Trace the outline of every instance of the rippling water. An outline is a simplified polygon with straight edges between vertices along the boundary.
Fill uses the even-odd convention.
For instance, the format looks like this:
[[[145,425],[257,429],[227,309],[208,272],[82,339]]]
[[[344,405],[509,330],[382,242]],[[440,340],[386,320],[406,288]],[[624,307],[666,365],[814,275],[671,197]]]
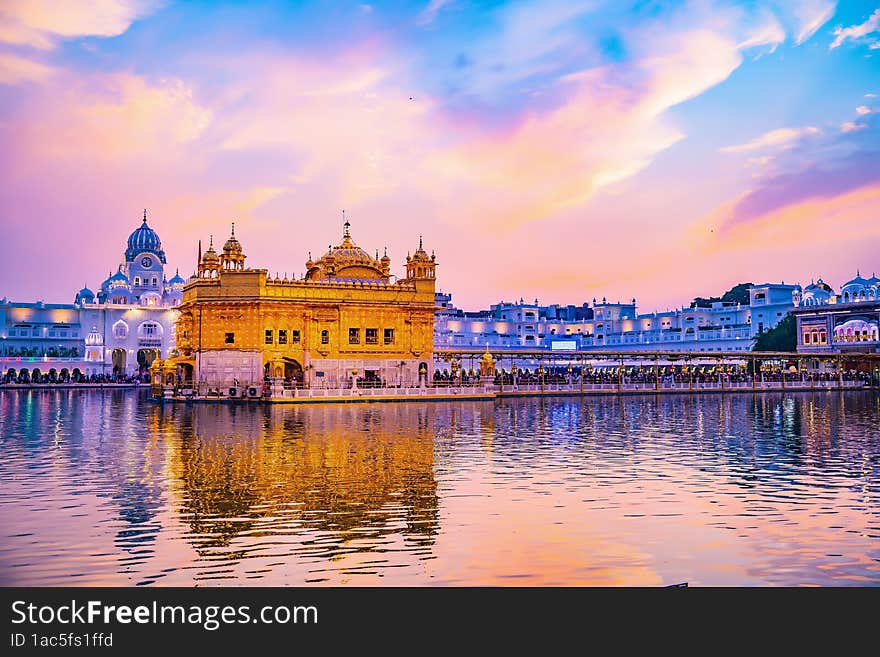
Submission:
[[[692,585],[859,585],[880,583],[880,394],[867,392],[521,399],[481,402],[283,406],[210,404],[161,406],[132,391],[0,391],[0,585],[259,585],[340,584],[661,585],[687,581]]]

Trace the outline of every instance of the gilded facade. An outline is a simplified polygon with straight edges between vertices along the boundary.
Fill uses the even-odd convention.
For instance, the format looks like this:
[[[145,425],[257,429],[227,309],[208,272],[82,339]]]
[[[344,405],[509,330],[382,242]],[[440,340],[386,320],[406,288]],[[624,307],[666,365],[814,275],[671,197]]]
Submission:
[[[264,381],[264,377],[310,387],[341,388],[366,382],[392,386],[412,386],[431,379],[432,363],[436,259],[424,250],[420,237],[418,249],[406,259],[405,278],[392,280],[390,257],[372,256],[355,244],[346,221],[341,241],[314,262],[309,255],[303,279],[271,277],[266,269],[245,267],[245,253],[233,230],[219,254],[212,244],[200,258],[198,272],[184,287],[177,332],[178,358],[171,360],[179,366],[182,376],[207,386],[246,385]]]

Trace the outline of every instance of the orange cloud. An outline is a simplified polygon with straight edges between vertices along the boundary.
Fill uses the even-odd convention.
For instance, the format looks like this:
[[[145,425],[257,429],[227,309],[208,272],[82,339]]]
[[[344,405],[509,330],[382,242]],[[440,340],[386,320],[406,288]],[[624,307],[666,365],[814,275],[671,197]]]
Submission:
[[[84,78],[70,71],[56,71],[56,80],[29,108],[29,116],[10,137],[37,167],[46,160],[69,159],[114,162],[139,158],[167,159],[178,145],[192,141],[199,137],[211,122],[212,112],[194,101],[192,90],[179,80],[167,80],[151,84],[141,77],[127,73],[102,74]]]
[[[840,243],[850,243],[856,240],[868,242],[880,238],[880,225],[876,220],[876,209],[880,203],[880,185],[873,183],[830,198],[812,198],[793,203],[742,222],[732,220],[734,209],[741,197],[722,206],[707,219],[694,227],[690,233],[692,249],[709,249],[713,251],[726,251],[752,248],[757,244],[770,244],[781,250],[791,244],[802,245],[813,236],[821,236],[821,242],[825,247]],[[714,227],[726,226],[722,237]]]
[[[61,2],[53,0],[4,0],[0,8],[0,42],[43,49],[52,49],[58,39],[88,36],[111,37],[124,33],[133,21],[153,11],[161,3],[155,0],[65,0]]]

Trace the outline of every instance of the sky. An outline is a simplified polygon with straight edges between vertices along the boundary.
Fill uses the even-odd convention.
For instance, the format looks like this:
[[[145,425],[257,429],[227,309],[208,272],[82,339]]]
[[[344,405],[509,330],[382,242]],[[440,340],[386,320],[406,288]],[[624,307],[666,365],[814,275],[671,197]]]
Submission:
[[[145,207],[168,256],[169,272],[194,273],[198,240],[223,243],[233,220],[251,266],[301,277],[309,251],[316,257],[341,239],[343,209],[355,241],[370,253],[387,248],[394,273],[403,276],[403,260],[423,235],[426,249],[436,251],[438,286],[466,310],[520,297],[545,304],[637,298],[640,311],[662,310],[722,292],[741,281],[807,283],[820,277],[834,285],[880,269],[880,3],[830,0],[671,1],[549,0],[469,3],[463,0],[254,2],[146,0],[3,0],[0,17],[0,296],[19,301],[69,302],[85,283],[94,290],[119,265],[128,234],[139,225]]]

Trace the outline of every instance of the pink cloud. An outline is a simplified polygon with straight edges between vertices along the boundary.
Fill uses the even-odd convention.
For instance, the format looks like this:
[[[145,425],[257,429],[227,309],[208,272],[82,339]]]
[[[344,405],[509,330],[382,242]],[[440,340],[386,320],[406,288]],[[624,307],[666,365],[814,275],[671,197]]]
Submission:
[[[53,72],[52,67],[43,64],[34,60],[9,53],[0,53],[0,84],[9,85],[16,85],[24,82],[45,81]]]
[[[52,49],[59,39],[88,36],[111,37],[123,34],[135,20],[152,12],[161,4],[160,0],[66,0],[62,2],[51,0],[5,0],[0,6],[0,42],[29,46],[41,49]]]
[[[805,137],[819,134],[819,129],[812,126],[794,129],[790,128],[782,128],[769,131],[750,141],[743,144],[728,146],[721,148],[721,152],[730,153],[739,153],[770,149],[786,149],[794,147],[796,143]]]

